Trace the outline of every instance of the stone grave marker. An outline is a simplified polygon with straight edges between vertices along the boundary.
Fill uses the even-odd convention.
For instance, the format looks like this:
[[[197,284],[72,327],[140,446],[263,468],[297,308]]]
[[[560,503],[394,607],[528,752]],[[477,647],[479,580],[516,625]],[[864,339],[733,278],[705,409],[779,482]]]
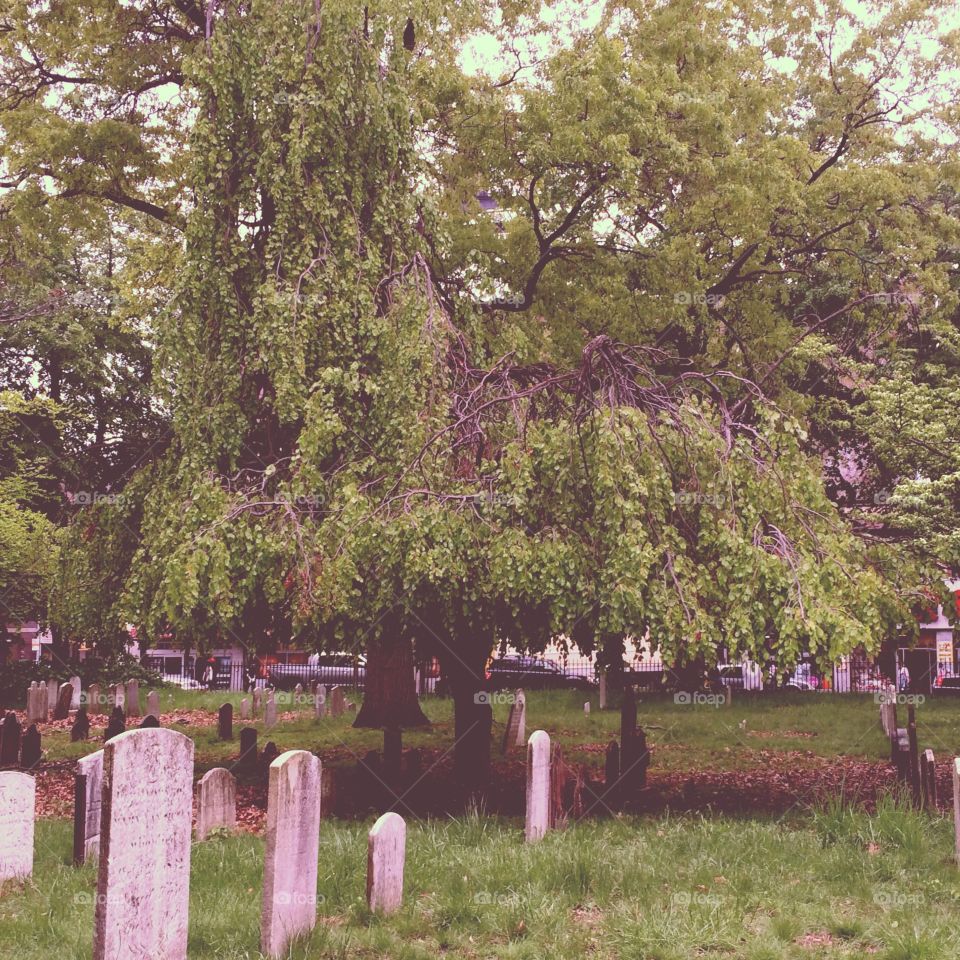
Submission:
[[[196,834],[198,840],[204,840],[212,830],[222,828],[233,830],[236,826],[236,781],[232,774],[224,768],[214,768],[207,772],[201,779],[198,786],[198,804]]]
[[[331,689],[329,707],[330,716],[334,718],[341,716],[346,711],[346,703],[345,694],[343,688],[339,686],[335,686]]]
[[[923,802],[925,809],[936,811],[938,798],[937,794],[936,767],[933,749],[925,749],[921,756],[921,761]]]
[[[254,688],[252,695],[252,716],[255,718],[261,714],[262,710],[262,690],[259,688]]]
[[[21,744],[22,728],[14,712],[8,712],[0,725],[0,767],[16,767],[19,763]]]
[[[526,704],[525,693],[522,688],[518,688],[515,692],[515,702],[519,707],[519,718],[517,724],[515,745],[522,747],[527,743],[525,731],[526,715]]]
[[[105,741],[109,741],[113,737],[125,732],[125,716],[122,708],[118,706],[113,708],[104,736]]]
[[[250,708],[251,706],[249,698],[242,698],[240,704],[240,722],[246,722],[250,720],[251,712]]]
[[[607,706],[607,673],[605,669],[600,671],[599,680],[599,709],[602,711],[606,710]]]
[[[307,751],[296,750],[286,752],[270,764],[269,775],[261,932],[261,951],[270,958],[285,957],[290,940],[310,931],[316,925],[321,765],[319,759]]]
[[[326,698],[325,689],[322,684],[317,684],[315,690],[314,698],[315,714],[315,719],[321,719],[325,716],[326,710]]]
[[[62,683],[59,689],[53,716],[53,720],[63,720],[68,718],[71,707],[74,691],[72,684],[68,683]]]
[[[113,709],[118,707],[123,708],[125,707],[125,690],[123,684],[116,684],[111,690],[111,694],[108,701],[108,705]]]
[[[377,820],[368,835],[368,856],[366,896],[369,910],[389,915],[399,909],[402,902],[406,828],[403,818],[395,812],[387,812]]]
[[[59,690],[59,686],[57,680],[53,679],[49,679],[46,683],[47,689],[47,701],[48,713],[52,713],[55,708]]]
[[[22,736],[20,767],[26,771],[31,771],[39,765],[42,759],[41,736],[36,724],[32,724]]]
[[[39,722],[39,684],[34,680],[27,688],[26,707],[26,723],[31,724]]]
[[[250,727],[246,727],[240,730],[240,754],[236,765],[243,769],[252,769],[256,764],[258,751],[257,738],[257,729]]]
[[[267,696],[264,708],[264,729],[270,729],[277,724],[277,709],[273,691],[271,690]]]
[[[550,767],[551,747],[549,735],[545,731],[537,730],[530,737],[527,749],[525,840],[529,843],[537,841],[543,837],[549,828],[550,814]]]
[[[79,865],[88,861],[96,861],[99,855],[100,835],[100,820],[104,751],[101,749],[78,760],[75,779],[74,838],[74,862]]]
[[[147,704],[146,715],[155,717],[159,722],[160,716],[160,708],[159,695],[157,691],[152,690],[147,693]]]
[[[125,702],[124,706],[125,716],[129,718],[139,718],[141,714],[139,699],[139,684],[137,680],[128,680],[125,686]]]
[[[70,707],[71,710],[75,710],[80,707],[82,700],[82,682],[79,676],[75,675],[69,678],[69,682],[73,688],[73,692]]]
[[[71,742],[79,742],[88,738],[90,729],[90,723],[87,714],[86,707],[81,706],[77,711],[75,717],[74,722],[71,728]]]
[[[590,713],[591,706],[590,701],[585,701],[583,705],[583,710],[585,716],[589,717]]]
[[[7,879],[28,877],[32,874],[34,854],[35,784],[34,777],[15,771],[0,772],[0,882]]]
[[[156,729],[162,727],[157,717],[152,714],[149,714],[143,717],[143,718],[138,726],[142,729]]]
[[[303,684],[298,682],[295,686],[294,690],[295,698],[295,703],[300,703],[303,693]]]
[[[218,716],[218,739],[224,741],[228,741],[233,739],[233,707],[231,703],[227,702],[219,707]]]
[[[100,846],[94,926],[93,960],[186,960],[187,952],[194,745],[188,737],[169,729],[128,730],[108,742],[104,748]]]
[[[98,716],[104,713],[100,684],[94,683],[89,685],[86,697],[87,709],[88,716]]]

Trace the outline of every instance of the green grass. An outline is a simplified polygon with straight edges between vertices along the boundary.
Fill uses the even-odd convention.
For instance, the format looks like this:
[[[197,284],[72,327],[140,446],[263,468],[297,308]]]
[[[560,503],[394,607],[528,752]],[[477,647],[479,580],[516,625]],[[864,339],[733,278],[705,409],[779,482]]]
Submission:
[[[672,960],[676,958],[855,958],[869,954],[885,960],[933,960],[958,956],[957,912],[960,907],[960,875],[952,862],[952,825],[945,820],[918,815],[887,802],[872,816],[838,806],[794,823],[691,818],[625,819],[581,823],[534,846],[524,846],[519,822],[477,817],[409,825],[404,906],[393,918],[371,917],[363,904],[367,824],[322,823],[319,862],[320,921],[313,934],[290,951],[292,958],[391,958],[395,960],[433,960],[442,955],[455,958]],[[27,885],[7,884],[0,896],[0,956],[23,960],[85,960],[91,956],[94,869],[70,867],[70,825],[64,821],[39,821],[35,873]],[[221,837],[193,846],[189,954],[191,960],[258,958],[263,842],[252,836]]]
[[[789,694],[737,699],[728,707],[678,705],[669,697],[642,697],[638,707],[638,720],[645,727],[654,750],[653,768],[662,771],[698,769],[743,769],[764,763],[765,752],[809,752],[818,757],[848,756],[870,760],[887,760],[890,748],[879,727],[877,706],[870,695]],[[589,717],[581,711],[586,694],[573,692],[529,692],[527,699],[527,732],[543,727],[561,744],[571,761],[602,767],[603,755],[595,746],[619,735],[619,715],[616,709],[600,712],[595,694]],[[259,730],[261,746],[271,739],[282,749],[307,748],[324,756],[325,761],[349,760],[382,746],[382,731],[353,729],[354,714],[316,722],[311,706],[282,705],[279,710],[297,712],[296,720],[284,720],[267,733],[260,718],[252,724]],[[242,694],[204,693],[168,688],[161,691],[161,710],[187,709],[208,711],[207,726],[173,724],[196,741],[198,767],[210,767],[236,755],[238,744],[217,741],[214,712],[225,700],[234,703],[237,719]],[[920,746],[933,748],[939,758],[960,753],[960,700],[956,699],[929,699],[917,709]],[[433,727],[404,731],[404,745],[446,751],[454,740],[452,701],[426,696],[421,703]],[[71,745],[67,732],[46,734],[43,743],[50,759],[80,756],[100,746],[96,741]],[[510,705],[504,702],[494,702],[494,756],[499,756],[499,745]],[[906,708],[900,708],[900,723],[906,724]],[[107,718],[94,718],[98,731]],[[242,724],[235,719],[235,734]]]

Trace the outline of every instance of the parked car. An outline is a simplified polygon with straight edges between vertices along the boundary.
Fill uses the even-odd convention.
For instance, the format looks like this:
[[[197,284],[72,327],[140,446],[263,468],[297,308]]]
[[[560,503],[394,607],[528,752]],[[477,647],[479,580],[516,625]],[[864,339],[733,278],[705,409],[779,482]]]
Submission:
[[[593,690],[597,684],[593,679],[563,668],[555,663],[542,658],[529,656],[504,656],[493,660],[488,664],[486,675],[488,689],[493,690],[515,687],[521,687],[525,689],[568,689]]]
[[[960,696],[960,676],[938,676],[935,681],[933,688],[933,692],[937,695],[956,696]]]
[[[320,683],[327,685],[346,685],[363,687],[365,674],[365,657],[346,653],[323,653],[312,655],[307,664],[271,664],[268,668],[268,683],[276,689],[291,690],[299,683],[306,687]]]

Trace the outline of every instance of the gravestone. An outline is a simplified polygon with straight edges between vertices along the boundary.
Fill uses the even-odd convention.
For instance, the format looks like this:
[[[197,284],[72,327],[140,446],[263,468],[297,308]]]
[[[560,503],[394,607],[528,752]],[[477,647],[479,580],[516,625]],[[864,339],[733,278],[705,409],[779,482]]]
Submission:
[[[607,674],[605,669],[600,671],[599,680],[599,709],[602,711],[606,710],[607,704]]]
[[[147,704],[146,715],[155,717],[159,722],[160,716],[160,706],[159,695],[157,691],[153,690],[148,692],[147,699]]]
[[[149,714],[143,717],[143,718],[138,726],[142,729],[155,729],[160,728],[161,725],[156,715]]]
[[[523,747],[527,742],[525,731],[526,715],[526,704],[525,693],[522,688],[518,688],[515,692],[515,702],[519,707],[519,717],[517,725],[515,744],[517,746]]]
[[[371,911],[389,914],[400,908],[402,902],[406,828],[403,818],[395,812],[387,812],[376,821],[368,836],[368,856],[366,893],[368,906]]]
[[[194,745],[188,737],[169,729],[130,730],[109,741],[104,748],[100,848],[95,910],[93,960],[186,960],[187,952]]]
[[[958,866],[960,866],[960,758],[955,757],[953,761],[952,770],[953,794],[955,835],[955,860]]]
[[[53,720],[63,720],[68,718],[71,707],[74,691],[72,684],[68,683],[62,683],[59,689],[55,707],[53,714]]]
[[[86,699],[88,716],[98,716],[104,713],[100,684],[96,683],[89,684]]]
[[[591,705],[589,700],[583,703],[583,710],[585,716],[589,717]]]
[[[126,717],[131,718],[139,718],[141,714],[139,699],[139,684],[137,680],[128,680],[125,686],[125,700],[124,709]]]
[[[41,737],[36,724],[32,724],[23,735],[22,740],[20,767],[26,771],[32,770],[40,764],[42,758]]]
[[[52,714],[56,706],[59,689],[58,682],[54,679],[50,679],[46,682],[47,690],[47,700],[48,714]]]
[[[277,709],[273,691],[269,691],[264,708],[264,729],[270,729],[277,724]]]
[[[109,698],[108,703],[112,710],[118,707],[123,708],[125,707],[125,692],[123,684],[116,684],[111,690],[111,694]]]
[[[78,760],[75,785],[74,834],[74,861],[77,865],[90,861],[96,861],[99,853],[100,835],[100,820],[104,751],[101,749]]]
[[[118,706],[113,708],[104,736],[105,741],[109,741],[113,737],[125,732],[125,716],[122,708]]]
[[[261,951],[271,958],[285,956],[291,940],[310,931],[316,925],[321,766],[319,759],[307,751],[295,750],[286,752],[270,764],[269,775],[261,932]]]
[[[26,723],[33,724],[40,721],[40,704],[41,688],[37,682],[33,681],[27,689],[26,708]]]
[[[537,730],[530,737],[527,748],[525,840],[529,843],[541,839],[549,829],[550,811],[550,766],[551,748],[549,735],[545,731]]]
[[[914,807],[919,809],[922,804],[922,791],[920,769],[920,754],[918,745],[915,709],[914,704],[908,704],[908,718],[907,731],[909,750],[909,780]]]
[[[516,698],[510,707],[501,746],[501,751],[504,755],[509,752],[510,748],[516,745],[518,733],[520,729],[521,717],[524,710],[524,703]]]
[[[221,705],[218,712],[218,739],[225,741],[233,740],[233,705],[228,702]]]
[[[12,712],[8,712],[0,725],[0,767],[16,767],[19,763],[22,729],[16,715]]]
[[[240,718],[241,722],[246,722],[250,720],[250,702],[249,698],[242,698],[240,704]]]
[[[261,714],[262,710],[262,692],[260,688],[254,688],[252,695],[252,716],[255,718]]]
[[[331,691],[329,705],[330,716],[334,718],[341,716],[345,712],[346,706],[345,694],[342,687],[338,686],[334,686]]]
[[[223,768],[214,768],[206,773],[201,779],[198,786],[198,805],[196,834],[198,840],[204,840],[212,830],[222,828],[233,830],[236,826],[236,780],[230,772]]]
[[[0,882],[10,878],[25,878],[32,874],[34,854],[35,784],[34,777],[15,771],[0,772]]]
[[[302,701],[303,689],[304,689],[302,684],[298,682],[295,686],[294,691],[295,699],[295,703],[300,704]]]
[[[87,739],[89,735],[90,725],[87,714],[86,707],[80,707],[77,711],[74,722],[71,728],[71,742],[78,742]]]
[[[326,710],[326,698],[325,689],[322,684],[317,684],[315,690],[314,697],[315,715],[315,719],[321,719],[325,716]]]
[[[79,709],[82,701],[82,685],[80,676],[73,675],[69,680],[73,690],[70,706],[71,710]]]
[[[923,802],[925,809],[936,811],[938,799],[937,794],[936,767],[933,749],[925,749],[921,756],[922,784]]]
[[[251,727],[247,727],[240,730],[240,754],[237,763],[240,768],[247,769],[251,769],[256,765],[258,749],[257,742],[257,730]]]

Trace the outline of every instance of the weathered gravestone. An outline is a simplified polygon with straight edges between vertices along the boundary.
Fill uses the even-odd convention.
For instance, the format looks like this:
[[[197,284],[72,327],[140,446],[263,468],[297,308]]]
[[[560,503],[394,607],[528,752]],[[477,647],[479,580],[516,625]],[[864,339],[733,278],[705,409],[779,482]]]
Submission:
[[[960,758],[955,757],[953,761],[952,770],[954,814],[955,838],[955,860],[958,866],[960,866]]]
[[[104,712],[104,706],[100,686],[97,682],[89,685],[86,696],[86,703],[88,716],[101,716]]]
[[[247,698],[242,698],[240,704],[240,718],[241,722],[246,722],[250,720],[251,713],[250,712],[250,700]]]
[[[59,689],[58,682],[54,679],[50,679],[46,682],[47,690],[47,702],[48,714],[52,714],[52,713],[56,706]]]
[[[501,746],[501,752],[505,754],[514,746],[518,744],[518,737],[521,733],[524,725],[525,701],[522,696],[522,691],[518,691],[510,707]]]
[[[77,711],[71,730],[71,742],[79,742],[88,738],[90,729],[90,724],[85,707],[80,707]]]
[[[322,684],[317,684],[315,690],[314,697],[315,715],[315,719],[321,719],[325,716],[326,710],[326,698],[325,689]]]
[[[523,747],[527,742],[525,731],[526,719],[526,704],[525,693],[522,688],[518,688],[515,692],[515,702],[518,707],[518,720],[516,730],[515,746]]]
[[[218,739],[225,741],[233,740],[233,705],[228,702],[221,705],[218,712]]]
[[[41,737],[36,724],[32,724],[23,735],[22,740],[20,767],[26,771],[31,771],[40,764],[42,758]]]
[[[921,781],[923,805],[925,809],[936,811],[937,807],[937,790],[935,757],[932,749],[925,749],[921,755]]]
[[[257,730],[251,727],[247,727],[240,730],[240,754],[237,763],[238,767],[242,769],[247,770],[254,768],[256,764],[258,752],[257,735]]]
[[[601,669],[599,676],[599,709],[602,711],[606,710],[607,704],[607,674],[605,669]]]
[[[264,728],[269,729],[276,725],[277,721],[277,708],[272,689],[268,694],[264,708]]]
[[[529,843],[541,839],[549,829],[550,813],[550,766],[551,748],[549,735],[545,731],[537,730],[530,737],[527,748],[525,841]]]
[[[584,716],[590,716],[590,710],[591,706],[590,701],[586,701],[583,705]]]
[[[74,839],[74,862],[79,865],[89,861],[96,861],[99,855],[100,835],[100,822],[104,751],[101,749],[78,760],[75,778]]]
[[[26,708],[26,723],[31,724],[41,721],[39,713],[40,707],[40,685],[34,680],[27,689]]]
[[[12,712],[8,712],[0,725],[0,767],[16,767],[19,763],[22,729],[16,715]]]
[[[116,706],[112,712],[104,736],[105,742],[116,736],[125,732],[125,717],[122,707]]]
[[[137,680],[128,680],[125,686],[125,706],[124,704],[125,715],[129,718],[139,718],[141,714],[139,699],[139,684]]]
[[[34,851],[35,780],[32,776],[14,771],[0,772],[0,882],[10,878],[23,878],[32,875]]]
[[[144,716],[139,725],[139,728],[144,729],[155,729],[160,728],[161,725],[157,717],[149,713],[148,715]]]
[[[94,927],[94,960],[186,960],[187,953],[194,744],[189,738],[168,728],[126,731],[108,742],[104,749],[100,847]]]
[[[206,773],[201,779],[198,786],[198,804],[196,834],[198,840],[204,840],[212,830],[220,828],[231,830],[236,828],[236,780],[230,772],[223,768],[214,768]]]
[[[403,818],[395,812],[382,814],[368,834],[368,856],[366,893],[368,906],[371,911],[389,914],[400,908],[402,902],[406,828]]]
[[[300,704],[302,701],[303,689],[304,689],[302,684],[298,682],[295,686],[294,691],[295,699],[295,703]]]
[[[59,689],[53,716],[53,720],[63,720],[68,718],[70,712],[74,691],[72,684],[68,683],[62,683]]]
[[[261,933],[261,951],[271,958],[285,956],[291,940],[310,931],[316,924],[321,765],[319,759],[307,751],[295,750],[282,754],[269,767],[269,776]]]
[[[70,710],[75,710],[80,707],[82,700],[82,684],[80,676],[74,675],[69,680],[73,690],[70,706]]]
[[[252,695],[252,716],[255,718],[261,714],[262,710],[262,698],[263,696],[261,688],[254,688]]]
[[[123,684],[117,684],[111,688],[108,705],[113,709],[125,707],[125,690]]]
[[[345,694],[343,688],[339,686],[334,686],[330,692],[329,707],[330,716],[335,718],[340,716],[346,711],[346,703]]]
[[[147,706],[146,715],[155,717],[159,722],[160,716],[160,706],[159,695],[157,691],[153,690],[148,692],[147,699]]]

